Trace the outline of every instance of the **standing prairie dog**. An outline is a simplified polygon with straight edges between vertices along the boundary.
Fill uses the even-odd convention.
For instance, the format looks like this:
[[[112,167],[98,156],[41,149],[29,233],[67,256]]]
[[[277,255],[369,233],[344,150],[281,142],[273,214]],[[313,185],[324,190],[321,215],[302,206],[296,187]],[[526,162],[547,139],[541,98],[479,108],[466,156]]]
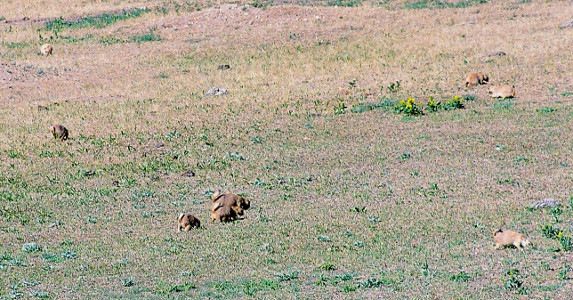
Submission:
[[[59,124],[55,125],[50,127],[50,131],[56,140],[57,139],[64,141],[62,140],[67,140],[68,138],[68,130],[63,126]]]
[[[476,86],[482,84],[486,84],[489,80],[489,79],[488,75],[480,73],[471,73],[466,76],[465,82],[465,86],[468,87]]]
[[[510,246],[512,245],[519,249],[523,250],[523,247],[529,246],[530,241],[522,234],[509,230],[504,230],[500,229],[493,232],[495,247],[495,249],[499,249],[503,247]]]
[[[53,46],[50,44],[45,44],[41,46],[40,51],[43,54],[41,55],[47,56],[52,54],[53,52]]]
[[[198,228],[200,227],[200,223],[199,219],[198,219],[190,213],[185,214],[181,213],[178,217],[178,232],[180,232],[182,228],[185,232],[186,232],[193,228]]]

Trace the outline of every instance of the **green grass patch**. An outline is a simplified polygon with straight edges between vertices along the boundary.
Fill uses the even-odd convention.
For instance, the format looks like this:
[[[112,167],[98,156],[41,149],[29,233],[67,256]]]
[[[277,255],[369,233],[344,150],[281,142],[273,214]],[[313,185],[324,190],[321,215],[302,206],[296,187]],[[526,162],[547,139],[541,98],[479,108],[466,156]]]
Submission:
[[[57,19],[49,21],[45,24],[45,29],[49,31],[59,31],[63,29],[75,29],[92,27],[99,28],[103,28],[120,21],[139,17],[144,14],[150,12],[150,9],[144,8],[136,8],[129,10],[122,10],[121,12],[111,13],[106,13],[94,16],[82,17],[76,20],[65,20],[61,17]]]
[[[383,98],[385,99],[381,99],[378,103],[363,103],[357,104],[353,106],[352,107],[350,111],[353,113],[362,113],[378,109],[385,111],[390,111],[396,104],[394,100],[387,98]]]
[[[403,8],[410,9],[433,9],[456,8],[465,8],[473,6],[473,5],[486,3],[490,0],[469,0],[465,1],[451,2],[435,0],[419,0],[414,2],[406,3]]]
[[[348,7],[355,7],[360,5],[363,1],[364,0],[335,0],[333,1],[328,1],[327,4],[329,6]]]
[[[161,37],[153,32],[151,29],[149,32],[139,35],[135,35],[130,37],[129,40],[131,42],[141,43],[148,42],[152,42],[161,41]]]

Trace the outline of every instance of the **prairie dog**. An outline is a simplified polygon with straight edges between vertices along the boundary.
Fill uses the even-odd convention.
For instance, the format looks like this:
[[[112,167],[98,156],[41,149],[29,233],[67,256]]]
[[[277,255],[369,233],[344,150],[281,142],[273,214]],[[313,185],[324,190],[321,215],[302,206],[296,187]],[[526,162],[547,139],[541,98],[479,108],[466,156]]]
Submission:
[[[224,222],[233,221],[237,219],[238,217],[243,215],[245,210],[250,208],[250,201],[240,196],[231,193],[221,194],[218,192],[212,195],[212,200],[213,204],[211,208],[211,222],[217,221]]]
[[[512,245],[519,249],[523,250],[523,247],[529,246],[530,241],[522,234],[509,230],[504,230],[500,229],[493,232],[494,237],[495,249],[499,249],[503,247],[510,246]]]
[[[488,92],[492,95],[489,95],[494,98],[503,98],[501,99],[509,98],[513,98],[515,95],[515,91],[514,87],[507,85],[503,85],[495,87],[491,87]]]
[[[41,46],[40,51],[42,55],[47,56],[52,54],[53,52],[53,46],[50,44],[45,44]]]
[[[198,219],[190,213],[185,214],[181,213],[178,217],[178,232],[180,232],[182,228],[185,232],[186,232],[193,228],[198,228],[200,227],[200,223],[199,219]]]
[[[466,76],[465,82],[465,86],[468,87],[474,86],[482,84],[486,84],[489,80],[489,79],[488,75],[480,73],[471,73]]]
[[[64,141],[62,140],[67,140],[69,134],[67,129],[63,126],[59,124],[50,127],[50,131],[56,140],[57,139]]]

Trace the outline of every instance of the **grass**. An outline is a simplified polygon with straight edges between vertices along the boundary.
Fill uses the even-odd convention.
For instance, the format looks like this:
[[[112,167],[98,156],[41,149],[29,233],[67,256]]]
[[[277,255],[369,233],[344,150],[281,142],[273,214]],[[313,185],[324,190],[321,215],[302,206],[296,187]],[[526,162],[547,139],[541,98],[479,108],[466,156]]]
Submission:
[[[431,11],[403,8],[412,1],[387,1],[383,4],[329,7],[326,0],[313,7],[261,4],[261,8],[227,5],[212,1],[176,8],[176,2],[144,1],[68,1],[65,9],[57,3],[40,9],[39,0],[31,0],[30,5],[17,10],[13,2],[1,2],[0,9],[9,22],[1,23],[0,80],[8,92],[0,96],[0,298],[130,298],[253,299],[502,298],[567,298],[572,292],[569,256],[572,244],[570,174],[573,105],[564,100],[569,74],[561,68],[570,64],[571,39],[564,39],[558,22],[573,15],[573,8],[538,1],[508,6],[501,0],[478,4],[464,13],[447,5]],[[252,201],[242,220],[227,224],[209,223],[210,195],[219,189],[242,194]],[[492,232],[500,226],[523,233],[534,243],[523,252],[516,249],[493,250]],[[516,84],[517,96],[509,101],[488,98],[487,87],[503,83]],[[191,212],[201,220],[202,227],[183,234],[176,231],[176,218],[180,212]],[[490,73],[489,85],[465,89],[464,74],[473,71]],[[50,138],[49,125],[60,122],[70,130],[70,140],[62,142]],[[411,97],[422,115],[394,114],[395,105]],[[531,202],[549,197],[561,201],[560,209],[525,209]],[[214,86],[229,89],[226,97],[207,97],[204,92]],[[54,55],[40,56],[37,47],[47,41],[54,44]],[[508,55],[483,65],[490,52],[504,50]],[[46,22],[60,16],[61,27],[46,31]],[[137,16],[125,13],[144,6],[150,10]],[[436,111],[428,110],[430,95],[436,103]]]
[[[489,0],[472,0],[452,2],[447,1],[431,0],[419,0],[412,2],[408,2],[403,6],[408,9],[433,9],[456,8],[465,8],[473,6],[479,4],[483,4],[489,2]]]
[[[118,22],[133,18],[137,18],[151,11],[147,8],[134,8],[136,9],[124,10],[114,13],[105,13],[93,16],[81,17],[76,20],[66,20],[62,17],[46,22],[44,28],[49,31],[60,31],[63,29],[78,29],[92,27],[99,28],[103,28]]]

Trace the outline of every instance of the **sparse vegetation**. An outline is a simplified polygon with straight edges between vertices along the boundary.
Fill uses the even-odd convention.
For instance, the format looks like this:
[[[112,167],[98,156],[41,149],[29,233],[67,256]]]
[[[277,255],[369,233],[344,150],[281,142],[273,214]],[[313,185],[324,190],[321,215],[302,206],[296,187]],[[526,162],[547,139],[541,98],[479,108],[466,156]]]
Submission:
[[[46,22],[45,29],[49,31],[60,31],[63,29],[71,29],[92,27],[101,28],[108,26],[116,22],[139,17],[144,14],[150,12],[150,10],[146,8],[137,8],[129,10],[125,10],[115,13],[106,13],[94,16],[82,17],[76,20],[66,20],[62,17]]]
[[[205,299],[397,299],[449,298],[508,299],[524,294],[531,298],[567,299],[572,293],[570,262],[573,210],[570,196],[573,112],[568,74],[572,41],[547,18],[573,15],[573,7],[552,2],[456,1],[245,1],[232,2],[135,0],[125,1],[68,1],[62,3],[30,0],[23,6],[21,1],[0,1],[0,91],[0,298]],[[249,211],[233,223],[209,223],[212,193],[218,191],[238,193],[251,200]],[[514,248],[493,249],[492,233],[498,226],[524,233],[533,243],[522,251]],[[516,85],[516,98],[501,100],[488,98],[487,88],[500,84]],[[177,233],[177,215],[189,212],[202,221],[200,229]],[[488,84],[467,88],[463,78],[469,72],[487,72],[491,77]],[[50,125],[61,123],[70,129],[68,140],[56,142],[50,135]],[[527,209],[528,203],[547,198],[558,199],[562,207]],[[228,89],[228,96],[210,97],[205,94],[214,86]],[[42,56],[39,48],[47,42],[55,47],[51,56]]]

